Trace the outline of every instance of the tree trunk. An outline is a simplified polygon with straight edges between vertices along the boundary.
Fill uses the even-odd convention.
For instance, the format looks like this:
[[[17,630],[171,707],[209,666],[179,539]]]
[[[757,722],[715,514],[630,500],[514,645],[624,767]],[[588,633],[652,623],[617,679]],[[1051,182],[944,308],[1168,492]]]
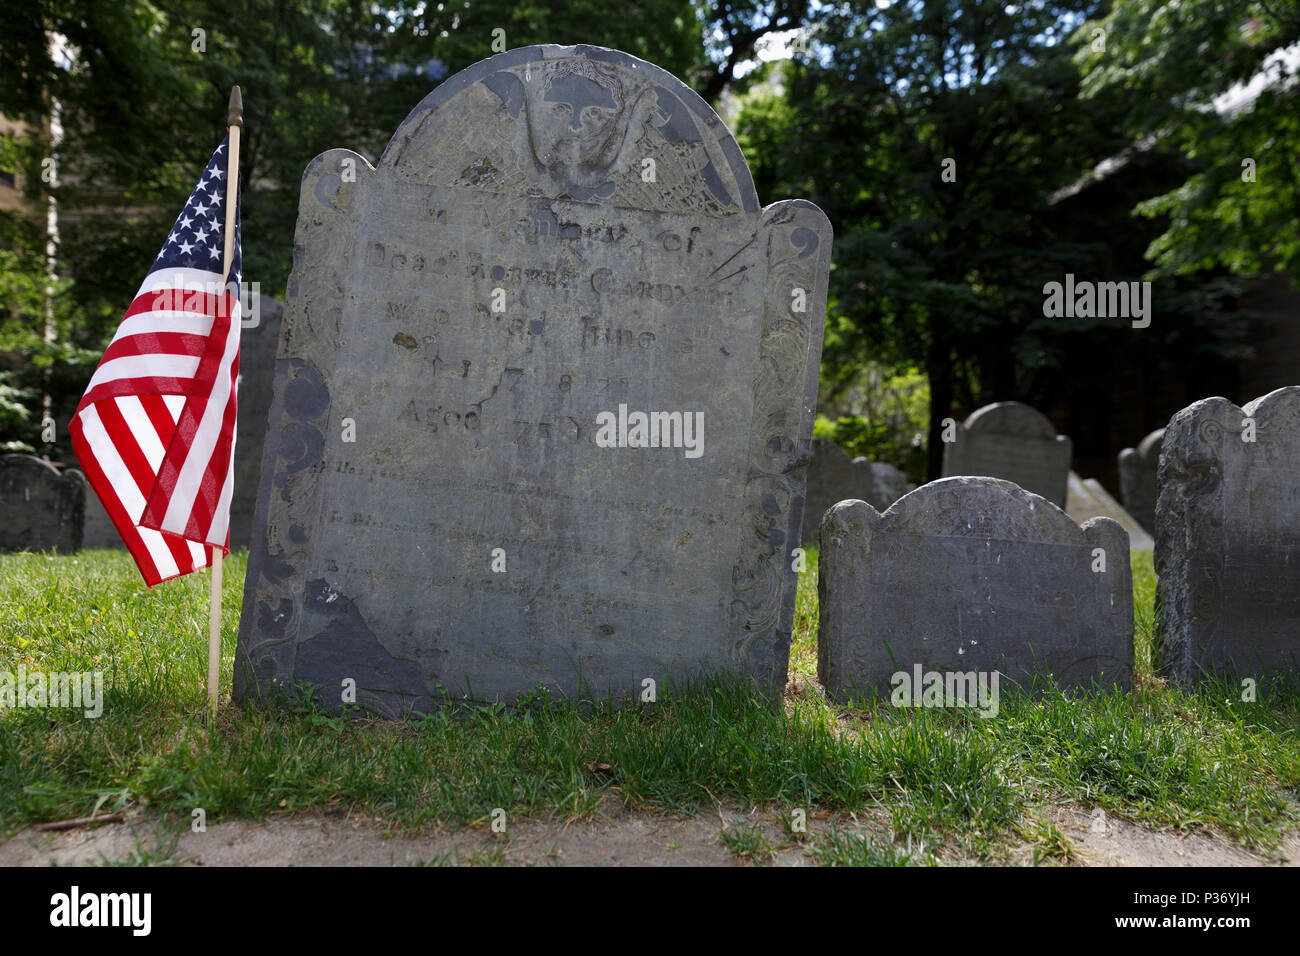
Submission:
[[[926,369],[929,380],[930,390],[927,480],[932,481],[942,476],[943,445],[942,436],[944,419],[950,416],[953,396],[953,369],[947,339],[946,329],[934,328],[932,319],[932,338],[927,352]]]

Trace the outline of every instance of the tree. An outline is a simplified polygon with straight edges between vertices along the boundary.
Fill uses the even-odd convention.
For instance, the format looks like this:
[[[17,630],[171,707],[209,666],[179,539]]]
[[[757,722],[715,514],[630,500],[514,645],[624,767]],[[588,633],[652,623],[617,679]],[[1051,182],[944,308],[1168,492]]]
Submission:
[[[1191,167],[1175,187],[1149,199],[1137,208],[1143,215],[1160,218],[1166,225],[1148,249],[1155,276],[1182,274],[1218,267],[1243,275],[1280,269],[1300,279],[1300,168],[1300,46],[1300,12],[1292,0],[1259,0],[1243,3],[1220,0],[1183,0],[1178,5],[1154,0],[1116,0],[1109,13],[1086,24],[1080,31],[1089,41],[1079,49],[1079,60],[1086,72],[1084,96],[1122,96],[1127,105],[1121,124],[1133,140],[1152,135],[1191,159]],[[1240,87],[1261,76],[1257,98],[1248,106]]]
[[[976,0],[910,0],[879,9],[873,4],[852,4],[822,19],[813,56],[796,58],[785,76],[788,110],[746,111],[739,125],[747,144],[785,142],[779,159],[760,166],[760,190],[810,197],[827,211],[837,235],[823,370],[829,389],[853,377],[865,357],[921,364],[931,381],[929,473],[939,474],[942,424],[956,401],[971,408],[982,395],[1025,392],[1025,373],[1051,375],[1053,336],[1081,328],[1044,317],[1042,284],[1068,270],[1093,271],[1103,250],[1062,234],[1047,198],[1124,143],[1110,128],[1116,104],[1102,95],[1086,109],[1066,108],[1077,99],[1078,72],[1062,39],[1096,4],[1040,0],[1012,8]],[[772,119],[790,124],[774,130]]]

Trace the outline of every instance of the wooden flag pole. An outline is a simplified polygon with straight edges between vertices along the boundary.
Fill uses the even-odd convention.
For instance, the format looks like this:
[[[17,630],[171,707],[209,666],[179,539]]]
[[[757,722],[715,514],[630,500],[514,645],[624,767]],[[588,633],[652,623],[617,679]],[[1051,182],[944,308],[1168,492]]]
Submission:
[[[228,112],[229,147],[227,172],[222,277],[223,289],[229,283],[233,256],[238,198],[238,170],[243,107],[240,90],[237,85],[232,87]],[[218,702],[218,682],[221,644],[220,635],[223,550],[219,547],[213,547],[210,599],[210,619],[208,657],[208,695],[212,714],[215,719]]]

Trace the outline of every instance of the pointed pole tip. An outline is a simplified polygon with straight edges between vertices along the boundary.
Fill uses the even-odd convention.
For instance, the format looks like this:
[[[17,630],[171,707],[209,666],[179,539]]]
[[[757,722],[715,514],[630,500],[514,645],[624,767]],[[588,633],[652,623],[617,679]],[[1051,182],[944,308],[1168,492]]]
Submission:
[[[229,103],[228,114],[228,126],[238,126],[242,128],[243,122],[243,109],[242,98],[239,86],[236,85],[232,87]]]

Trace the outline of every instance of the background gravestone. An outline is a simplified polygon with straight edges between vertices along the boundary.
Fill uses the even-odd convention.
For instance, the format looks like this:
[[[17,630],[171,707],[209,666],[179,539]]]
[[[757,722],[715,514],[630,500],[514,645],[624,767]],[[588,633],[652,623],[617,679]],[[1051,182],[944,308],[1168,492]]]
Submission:
[[[832,506],[843,499],[861,499],[876,503],[873,471],[870,462],[865,458],[851,459],[838,445],[823,439],[814,439],[812,443],[812,455],[807,472],[807,491],[800,542],[806,546],[815,545],[821,516]]]
[[[1106,490],[1097,479],[1083,479],[1073,471],[1069,471],[1066,512],[1075,523],[1081,525],[1095,517],[1108,517],[1122,526],[1128,536],[1130,551],[1152,551],[1155,542],[1150,535]]]
[[[240,360],[234,469],[235,484],[231,504],[229,539],[231,548],[250,547],[253,518],[256,505],[269,410],[271,405],[276,351],[284,310],[283,304],[264,294],[260,299],[260,313],[257,326],[241,328]]]
[[[1151,432],[1140,442],[1137,448],[1124,448],[1118,456],[1120,496],[1126,510],[1149,532],[1154,533],[1158,467],[1164,432],[1163,428]]]
[[[820,531],[818,673],[828,692],[838,698],[878,691],[888,699],[892,674],[921,665],[923,671],[1000,672],[1004,689],[1013,681],[1028,690],[1035,675],[1051,675],[1061,688],[1086,687],[1097,681],[1128,687],[1133,662],[1133,613],[1128,541],[1120,525],[1101,517],[1080,528],[1064,512],[1011,483],[991,478],[955,477],[929,483],[900,500],[883,516],[865,502],[844,502],[826,514]],[[1093,571],[1096,548],[1105,550],[1105,572]]]
[[[1069,438],[1058,434],[1049,420],[1030,406],[1017,402],[1002,402],[986,406],[978,410],[957,427],[956,441],[943,444],[943,476],[988,476],[1010,481],[1060,507],[1066,504],[1067,482],[1071,459],[1071,443]]]
[[[900,498],[914,490],[917,486],[910,482],[904,472],[893,465],[881,462],[870,462],[876,499],[863,498],[879,510],[885,510]],[[854,463],[869,460],[865,458],[857,458]]]
[[[82,547],[85,495],[89,492],[84,479],[79,473],[62,474],[48,463],[29,455],[8,454],[0,456],[0,551],[28,551],[55,550],[65,553],[75,552]]]
[[[624,703],[655,681],[724,669],[747,673],[778,694],[785,682],[796,582],[789,555],[799,531],[817,385],[831,236],[826,216],[807,201],[785,201],[760,209],[748,169],[731,134],[707,105],[672,75],[626,54],[594,47],[540,46],[500,53],[445,81],[407,116],[375,168],[351,150],[333,149],[311,162],[304,179],[236,656],[236,700],[302,682],[316,686],[323,706],[338,710],[342,681],[355,680],[358,703],[392,716],[458,696],[507,700],[542,683],[570,695],[587,688]],[[703,454],[692,458],[680,447],[599,447],[597,417],[620,410],[703,413]]]
[[[1241,408],[1220,396],[1199,401],[1175,414],[1165,430],[1158,474],[1159,491],[1156,513],[1157,622],[1163,675],[1186,687],[1208,676],[1252,677],[1261,682],[1296,670],[1300,660],[1300,387],[1292,386],[1273,391]],[[1247,419],[1254,424],[1254,441],[1244,441]]]

